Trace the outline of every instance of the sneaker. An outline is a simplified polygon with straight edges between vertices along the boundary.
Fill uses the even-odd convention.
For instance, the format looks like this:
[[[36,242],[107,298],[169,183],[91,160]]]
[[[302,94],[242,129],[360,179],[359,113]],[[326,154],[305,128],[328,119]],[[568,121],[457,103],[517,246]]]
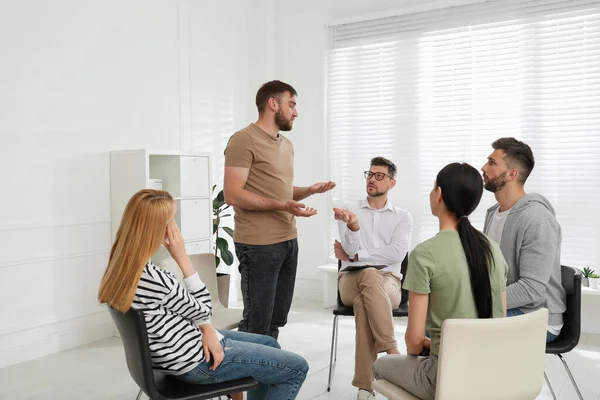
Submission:
[[[374,400],[376,399],[374,395],[370,392],[366,390],[361,389],[360,388],[357,396],[357,400]]]

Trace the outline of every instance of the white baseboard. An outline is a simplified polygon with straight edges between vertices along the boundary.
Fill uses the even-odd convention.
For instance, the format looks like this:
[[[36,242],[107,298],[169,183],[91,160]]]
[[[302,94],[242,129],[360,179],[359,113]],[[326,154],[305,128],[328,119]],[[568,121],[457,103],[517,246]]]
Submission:
[[[0,368],[34,359],[113,336],[113,324],[109,314],[105,309],[88,315],[52,322],[31,328],[12,332],[7,332],[0,335]]]

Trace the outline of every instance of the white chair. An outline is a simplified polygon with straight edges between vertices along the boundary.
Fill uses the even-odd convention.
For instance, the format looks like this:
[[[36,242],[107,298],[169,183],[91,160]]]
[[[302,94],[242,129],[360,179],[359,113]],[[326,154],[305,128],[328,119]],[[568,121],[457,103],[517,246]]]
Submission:
[[[232,308],[227,308],[223,306],[219,298],[216,271],[216,266],[214,258],[214,254],[210,253],[190,255],[190,259],[201,279],[205,284],[211,295],[211,299],[213,310],[213,314],[211,318],[211,324],[217,329],[232,329],[237,328],[239,322],[242,318],[242,309]],[[183,277],[180,269],[176,263],[171,257],[160,262],[160,267],[172,273],[181,281]]]
[[[530,400],[535,399],[541,391],[544,379],[544,360],[548,310],[542,309],[535,312],[516,317],[487,319],[450,319],[443,322],[438,365],[436,400],[468,400],[493,399]],[[372,386],[374,390],[392,400],[413,400],[418,398],[385,380],[375,380]]]

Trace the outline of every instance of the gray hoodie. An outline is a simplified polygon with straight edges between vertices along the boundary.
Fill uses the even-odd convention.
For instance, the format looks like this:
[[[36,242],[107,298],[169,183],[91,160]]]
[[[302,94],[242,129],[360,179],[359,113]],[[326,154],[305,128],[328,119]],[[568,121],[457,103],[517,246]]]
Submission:
[[[543,307],[549,309],[549,325],[563,325],[562,313],[566,310],[566,294],[561,284],[561,264],[560,260],[562,235],[560,226],[555,217],[555,211],[547,199],[539,194],[532,193],[524,196],[510,209],[502,233],[500,247],[508,265],[508,273],[506,293],[507,301],[507,309],[517,308],[526,313],[531,312]],[[487,211],[484,227],[484,233],[488,233],[493,214],[500,205],[496,204]]]

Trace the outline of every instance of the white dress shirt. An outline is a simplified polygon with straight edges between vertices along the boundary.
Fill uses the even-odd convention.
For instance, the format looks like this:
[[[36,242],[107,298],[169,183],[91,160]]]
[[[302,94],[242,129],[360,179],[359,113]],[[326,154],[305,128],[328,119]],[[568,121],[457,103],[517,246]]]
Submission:
[[[401,264],[409,248],[413,225],[412,217],[408,211],[394,206],[388,200],[383,208],[379,210],[371,207],[366,198],[356,203],[347,205],[343,207],[358,216],[360,229],[355,232],[351,231],[343,221],[338,221],[338,229],[341,243],[344,250],[352,259],[358,253],[358,262],[343,262],[342,269],[349,265],[387,265],[381,271],[390,271],[400,276]]]

